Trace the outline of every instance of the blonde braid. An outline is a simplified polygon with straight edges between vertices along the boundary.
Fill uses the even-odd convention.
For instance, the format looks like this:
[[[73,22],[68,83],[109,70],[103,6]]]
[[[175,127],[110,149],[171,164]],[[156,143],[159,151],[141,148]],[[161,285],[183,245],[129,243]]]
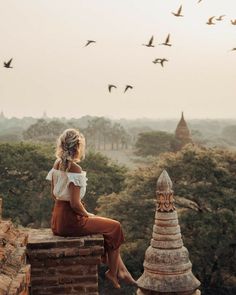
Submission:
[[[80,161],[84,156],[84,153],[85,141],[83,136],[78,130],[70,128],[72,129],[66,129],[59,137],[57,143],[56,153],[56,157],[61,160],[59,165],[59,169],[65,171],[69,171],[71,166],[72,162]]]

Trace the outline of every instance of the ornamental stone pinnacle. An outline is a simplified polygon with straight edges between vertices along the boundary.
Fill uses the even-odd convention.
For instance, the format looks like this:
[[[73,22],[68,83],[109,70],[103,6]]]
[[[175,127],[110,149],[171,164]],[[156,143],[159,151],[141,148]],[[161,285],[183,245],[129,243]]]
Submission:
[[[201,294],[198,288],[201,284],[192,273],[192,265],[189,259],[189,254],[187,249],[183,245],[180,228],[178,221],[178,216],[174,206],[174,200],[172,188],[172,183],[168,173],[164,170],[161,174],[157,182],[157,203],[155,217],[155,223],[153,227],[153,232],[151,242],[145,254],[144,268],[144,272],[137,282],[138,286],[137,295],[199,295]]]
[[[157,192],[156,190],[157,198],[157,211],[164,212],[170,212],[175,210],[174,204],[174,200],[172,186],[172,182],[166,170],[163,170],[163,171],[158,179],[157,184]]]

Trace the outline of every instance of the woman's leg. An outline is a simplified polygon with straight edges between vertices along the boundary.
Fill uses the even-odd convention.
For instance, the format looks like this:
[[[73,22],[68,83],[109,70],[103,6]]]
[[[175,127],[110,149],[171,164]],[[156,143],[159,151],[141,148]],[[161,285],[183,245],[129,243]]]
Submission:
[[[136,282],[132,276],[129,272],[124,263],[122,259],[120,254],[119,253],[118,260],[118,270],[117,275],[118,273],[118,278],[123,280],[128,283],[132,284],[136,284]],[[108,266],[109,268],[109,262],[107,253],[106,251],[103,257],[102,262]]]
[[[124,263],[120,255],[119,254],[118,263],[118,278],[122,279],[126,282],[132,284],[136,284],[136,282],[132,276],[129,272]]]
[[[117,277],[119,264],[120,250],[120,245],[124,240],[123,234],[120,223],[118,221],[107,218],[99,217],[95,216],[93,217],[89,217],[84,227],[80,230],[80,234],[103,234],[104,238],[105,247],[107,252],[108,263],[109,269],[106,273],[106,277],[112,282],[115,288],[120,288]]]
[[[112,281],[114,287],[116,288],[120,288],[120,287],[117,276],[118,270],[119,252],[120,251],[119,248],[115,250],[108,250],[108,259],[109,269],[106,273],[106,277]]]

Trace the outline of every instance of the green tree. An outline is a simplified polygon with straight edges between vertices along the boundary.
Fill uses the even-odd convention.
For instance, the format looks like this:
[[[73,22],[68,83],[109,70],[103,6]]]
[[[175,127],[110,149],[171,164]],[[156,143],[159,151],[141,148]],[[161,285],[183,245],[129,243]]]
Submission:
[[[125,190],[118,194],[98,198],[98,213],[117,219],[122,222],[126,237],[126,244],[123,250],[125,257],[134,257],[127,261],[130,270],[138,277],[142,272],[142,264],[145,250],[150,241],[154,219],[156,181],[163,169],[167,170],[173,182],[176,196],[176,205],[179,209],[179,216],[184,242],[189,250],[195,273],[202,283],[203,294],[235,294],[236,271],[235,266],[236,244],[235,240],[236,234],[236,154],[225,150],[200,148],[188,146],[178,153],[166,153],[159,156],[152,166],[136,170],[127,176],[127,185]]]
[[[25,226],[31,224],[35,226],[49,226],[50,218],[53,202],[50,193],[50,184],[45,179],[48,172],[51,169],[55,159],[54,154],[55,146],[46,144],[22,143],[11,144],[0,144],[0,175],[1,179],[0,186],[0,194],[3,198],[4,216]],[[98,153],[89,152],[82,164],[83,169],[87,171],[89,180],[85,200],[89,210],[95,210],[96,205],[96,201],[99,195],[107,195],[113,192],[119,192],[124,189],[124,184],[126,168],[112,163],[104,156]]]
[[[172,150],[172,147],[174,139],[174,135],[166,132],[160,131],[150,131],[152,132],[148,132],[140,133],[136,142],[135,145],[136,152],[135,150],[136,155],[143,156],[147,156],[151,155],[152,156],[156,156],[164,152],[168,152]]]
[[[50,146],[45,146],[23,143],[19,143],[15,144],[0,144],[0,176],[1,174],[0,190],[3,200],[3,215],[6,217],[25,225],[32,223],[39,226],[50,219],[50,216],[52,204],[49,187],[45,180],[46,173],[51,167],[53,160]]]
[[[88,183],[86,195],[85,202],[88,207],[88,209],[92,211],[96,210],[96,205],[98,197],[102,195],[108,195],[112,193],[117,193],[121,191],[125,188],[125,179],[127,170],[124,166],[120,166],[114,163],[109,161],[107,157],[101,154],[90,151],[86,156],[85,160],[81,164],[84,170],[86,170],[88,175]]]
[[[47,121],[43,119],[39,119],[36,123],[32,124],[28,129],[23,132],[23,139],[28,140],[40,142],[55,142],[56,138],[66,129],[70,127],[68,125],[57,120],[55,120],[48,122]]]

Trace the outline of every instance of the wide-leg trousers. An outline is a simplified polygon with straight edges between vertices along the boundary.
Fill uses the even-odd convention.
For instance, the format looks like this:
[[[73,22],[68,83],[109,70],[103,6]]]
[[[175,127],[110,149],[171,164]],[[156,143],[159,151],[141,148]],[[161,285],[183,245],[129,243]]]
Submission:
[[[98,216],[88,217],[78,215],[71,207],[69,201],[59,201],[57,200],[54,205],[51,221],[51,229],[55,235],[64,236],[80,236],[94,234],[102,234],[104,238],[104,245],[105,251],[112,249],[114,250],[120,247],[120,246],[124,241],[124,237],[120,222],[112,219]]]

